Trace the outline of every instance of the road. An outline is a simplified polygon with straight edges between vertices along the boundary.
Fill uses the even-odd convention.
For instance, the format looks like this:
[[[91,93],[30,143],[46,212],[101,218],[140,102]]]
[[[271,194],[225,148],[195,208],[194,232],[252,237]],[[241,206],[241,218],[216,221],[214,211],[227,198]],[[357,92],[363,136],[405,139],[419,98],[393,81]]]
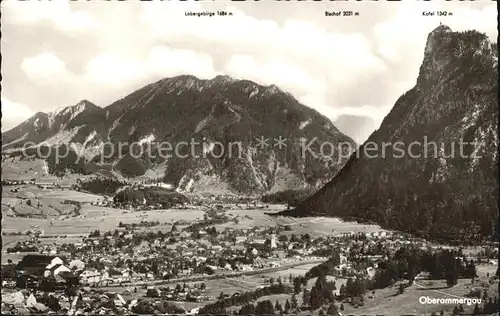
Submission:
[[[189,282],[199,282],[204,281],[221,279],[228,278],[234,278],[243,276],[247,276],[263,274],[285,270],[304,265],[317,263],[317,264],[325,262],[328,259],[318,259],[298,262],[278,267],[262,269],[258,270],[228,273],[216,275],[201,276],[195,277],[164,280],[145,281],[129,283],[123,283],[123,286],[127,287],[136,286],[152,286],[161,285],[182,283]],[[106,288],[113,287],[121,287],[121,284],[109,284]]]

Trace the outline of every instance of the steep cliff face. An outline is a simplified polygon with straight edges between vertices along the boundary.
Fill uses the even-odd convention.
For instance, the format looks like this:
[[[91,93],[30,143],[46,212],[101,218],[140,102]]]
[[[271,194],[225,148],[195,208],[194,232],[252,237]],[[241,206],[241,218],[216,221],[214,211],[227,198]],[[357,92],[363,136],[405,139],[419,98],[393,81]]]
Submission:
[[[377,222],[387,227],[441,238],[474,238],[480,236],[491,236],[498,216],[498,91],[497,48],[485,35],[475,31],[453,32],[446,26],[440,26],[429,34],[423,60],[415,87],[399,98],[380,126],[350,159],[339,173],[315,195],[311,197],[293,211],[294,215],[331,215]]]
[[[263,86],[247,80],[235,80],[226,76],[219,76],[211,80],[201,80],[193,76],[185,75],[161,80],[144,87],[103,109],[86,105],[67,108],[52,114],[39,114],[4,135],[4,149],[22,146],[27,141],[54,146],[69,143],[78,154],[93,162],[105,161],[114,165],[125,177],[143,174],[147,168],[165,162],[158,148],[159,143],[171,145],[170,157],[166,161],[165,181],[173,184],[181,190],[209,190],[212,185],[223,185],[229,190],[249,194],[322,185],[332,178],[346,160],[335,153],[316,157],[302,154],[302,140],[314,141],[313,150],[319,153],[319,144],[326,142],[333,144],[347,143],[354,147],[354,142],[338,130],[328,119],[312,109],[301,104],[291,95],[274,86]],[[32,122],[39,116],[43,123],[41,133],[34,132]],[[139,144],[145,154],[139,155],[140,147],[128,148],[123,144]],[[266,146],[259,146],[257,139],[262,138],[267,139]],[[283,146],[274,146],[280,137],[285,140]],[[184,141],[186,145],[180,146],[176,155],[176,146]],[[112,145],[115,155],[108,155]],[[129,155],[119,158],[118,152]],[[120,144],[124,150],[118,150]]]

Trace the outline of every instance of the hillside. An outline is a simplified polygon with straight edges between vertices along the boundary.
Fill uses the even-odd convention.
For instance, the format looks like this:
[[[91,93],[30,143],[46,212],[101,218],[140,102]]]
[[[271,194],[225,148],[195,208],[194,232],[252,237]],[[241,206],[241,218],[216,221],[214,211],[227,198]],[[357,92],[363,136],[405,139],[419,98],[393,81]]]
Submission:
[[[237,80],[224,76],[218,76],[211,80],[202,80],[192,76],[184,75],[158,81],[142,88],[102,109],[86,101],[50,114],[39,113],[3,135],[3,151],[16,149],[31,141],[41,146],[65,147],[69,145],[73,152],[69,157],[78,156],[85,158],[74,171],[87,173],[89,168],[81,164],[93,162],[92,169],[103,162],[114,165],[114,171],[125,177],[135,177],[143,175],[149,169],[165,163],[165,154],[157,144],[168,142],[171,156],[166,161],[165,182],[174,184],[181,191],[208,191],[216,185],[226,187],[228,191],[249,194],[321,186],[336,174],[346,160],[337,153],[315,157],[302,154],[301,141],[314,141],[313,151],[319,152],[319,144],[329,142],[334,145],[346,142],[355,147],[354,142],[342,133],[325,117],[316,111],[301,104],[290,94],[273,85],[265,86],[246,80]],[[259,148],[257,140],[260,136],[268,139],[266,148]],[[274,146],[279,136],[286,140],[281,148]],[[65,158],[64,167],[72,167]],[[60,170],[55,165],[51,170]],[[178,147],[178,155],[173,155]]]
[[[10,130],[2,134],[2,150],[23,146],[26,143],[32,142],[37,144],[43,142],[47,145],[59,144],[69,140],[75,141],[79,141],[84,133],[85,126],[95,124],[96,121],[102,121],[105,117],[105,110],[86,100],[82,100],[76,105],[63,108],[55,112],[47,113],[38,112],[30,118],[24,122]]]
[[[381,125],[349,160],[341,171],[317,193],[293,210],[292,214],[297,216],[316,215],[327,215],[376,222],[390,228],[403,230],[426,236],[449,239],[471,239],[492,236],[498,216],[498,94],[497,45],[491,43],[485,35],[475,31],[455,32],[443,24],[429,34],[422,63],[416,85],[397,100],[393,108],[383,121]],[[405,155],[394,145],[402,141],[404,151],[411,148],[413,156]],[[384,158],[381,149],[384,144],[393,144],[386,149]],[[377,158],[372,158],[376,144],[379,150]],[[460,139],[467,143],[460,154]]]

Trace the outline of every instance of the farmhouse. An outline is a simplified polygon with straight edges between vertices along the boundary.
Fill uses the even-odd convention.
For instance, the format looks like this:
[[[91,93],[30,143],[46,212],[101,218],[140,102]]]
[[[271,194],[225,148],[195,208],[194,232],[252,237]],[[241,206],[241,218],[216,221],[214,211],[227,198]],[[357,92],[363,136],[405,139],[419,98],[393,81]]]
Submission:
[[[60,276],[71,271],[64,265],[65,263],[64,259],[56,256],[38,255],[31,254],[25,256],[17,265],[15,269],[16,271],[16,282],[17,286],[22,287],[33,286],[36,282],[36,280],[47,279],[47,278],[62,281]]]
[[[23,259],[17,264],[16,269],[17,274],[26,274],[38,276],[42,276],[46,270],[57,264],[62,264],[63,260],[59,257],[47,255],[37,255],[31,254],[23,257]]]

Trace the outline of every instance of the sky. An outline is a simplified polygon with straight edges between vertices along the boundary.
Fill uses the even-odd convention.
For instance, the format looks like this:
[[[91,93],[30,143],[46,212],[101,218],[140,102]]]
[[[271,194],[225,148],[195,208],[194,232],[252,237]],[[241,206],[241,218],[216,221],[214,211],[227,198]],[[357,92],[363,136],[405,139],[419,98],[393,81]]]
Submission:
[[[237,79],[248,79],[264,85],[274,84],[293,95],[302,103],[317,110],[341,126],[340,130],[359,142],[364,141],[380,124],[399,96],[414,86],[422,60],[427,36],[441,22],[456,31],[474,29],[485,33],[496,42],[497,35],[497,5],[494,1],[457,2],[432,1],[382,2],[279,2],[272,1],[248,2],[141,2],[135,1],[115,2],[19,1],[7,0],[1,2],[2,104],[2,131],[9,130],[38,111],[47,112],[75,104],[84,98],[104,107],[149,83],[168,77],[189,73],[203,79],[210,79],[221,73]],[[215,12],[221,10],[231,12],[233,16],[207,17],[185,16],[185,12]],[[453,16],[441,17],[422,16],[422,11],[450,11]],[[348,11],[358,12],[358,16],[325,16],[325,11]]]

